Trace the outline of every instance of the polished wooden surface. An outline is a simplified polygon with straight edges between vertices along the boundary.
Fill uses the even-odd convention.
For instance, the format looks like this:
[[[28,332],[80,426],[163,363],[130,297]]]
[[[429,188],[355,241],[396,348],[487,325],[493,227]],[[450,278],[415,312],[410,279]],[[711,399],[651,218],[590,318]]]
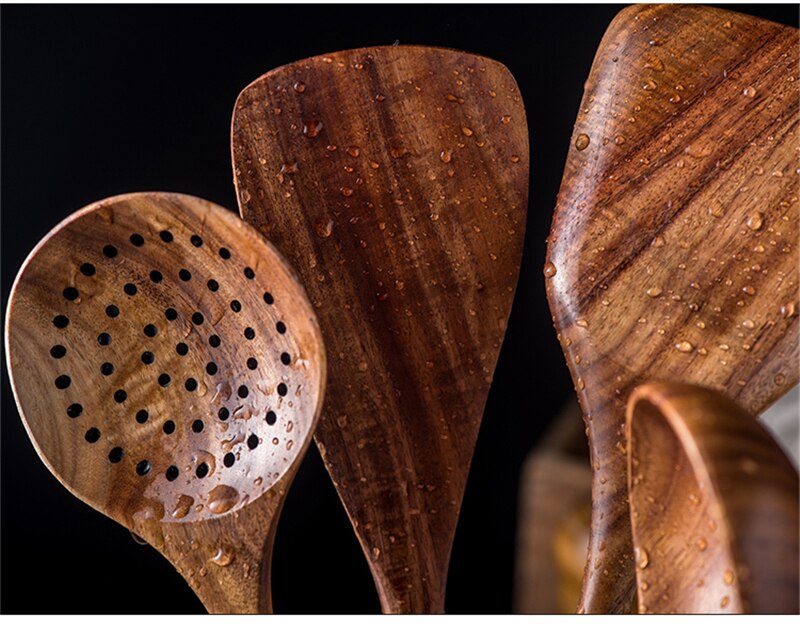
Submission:
[[[608,29],[597,52],[576,122],[549,240],[545,271],[549,304],[583,410],[589,436],[593,469],[593,526],[580,611],[593,612],[627,611],[635,607],[634,562],[625,487],[624,403],[637,383],[662,379],[696,383],[724,392],[753,414],[760,413],[798,381],[798,102],[798,30],[731,12],[696,6],[640,5],[623,10]]]
[[[234,174],[242,216],[285,252],[302,277],[320,321],[331,364],[328,396],[315,439],[371,566],[384,612],[442,612],[449,558],[473,450],[516,287],[525,227],[529,160],[526,116],[518,87],[507,69],[492,60],[456,51],[421,47],[389,46],[340,52],[304,60],[269,72],[244,89],[236,104],[232,127]]]
[[[179,194],[139,193],[102,200],[72,215],[47,235],[27,258],[14,284],[6,319],[7,358],[14,392],[26,429],[44,463],[73,494],[142,537],[170,560],[212,613],[245,613],[270,611],[269,572],[272,540],[283,499],[313,433],[325,386],[325,353],[314,313],[296,276],[272,246],[234,214],[205,200]]]
[[[800,600],[798,498],[800,491],[797,472],[770,434],[748,413],[721,394],[694,386],[662,383],[640,385],[633,393],[627,407],[629,489],[639,608],[640,613],[746,613],[797,614]]]

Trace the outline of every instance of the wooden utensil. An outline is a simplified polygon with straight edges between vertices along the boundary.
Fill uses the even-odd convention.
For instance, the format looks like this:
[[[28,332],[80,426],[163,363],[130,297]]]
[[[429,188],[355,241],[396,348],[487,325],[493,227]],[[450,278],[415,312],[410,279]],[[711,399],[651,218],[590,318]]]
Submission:
[[[751,413],[759,414],[798,381],[798,141],[798,30],[743,15],[704,7],[640,5],[623,10],[609,28],[597,52],[577,118],[549,240],[546,272],[548,300],[585,415],[593,468],[593,525],[580,610],[602,613],[634,608],[634,563],[625,490],[624,402],[636,384],[649,380],[671,380],[697,384],[724,392]]]
[[[449,556],[473,450],[513,298],[520,264],[527,202],[528,144],[525,114],[519,91],[509,71],[495,61],[462,52],[422,47],[393,46],[360,49],[311,58],[271,71],[247,87],[237,99],[232,126],[233,163],[242,216],[289,254],[310,292],[332,360],[329,397],[315,438],[370,564],[384,612],[443,612]]]
[[[635,389],[627,406],[628,477],[639,606],[640,613],[739,613],[798,614],[798,563],[800,531],[798,497],[800,490],[797,471],[767,431],[751,415],[719,393],[695,386],[663,383],[642,385]]]
[[[269,579],[272,542],[284,497],[313,433],[325,385],[325,353],[314,313],[295,274],[270,244],[232,213],[201,199],[178,194],[142,193],[119,196],[95,203],[67,218],[43,239],[24,263],[12,290],[6,323],[8,365],[15,397],[26,428],[40,457],[61,483],[77,497],[131,530],[161,552],[181,573],[211,613],[249,613],[271,611]]]

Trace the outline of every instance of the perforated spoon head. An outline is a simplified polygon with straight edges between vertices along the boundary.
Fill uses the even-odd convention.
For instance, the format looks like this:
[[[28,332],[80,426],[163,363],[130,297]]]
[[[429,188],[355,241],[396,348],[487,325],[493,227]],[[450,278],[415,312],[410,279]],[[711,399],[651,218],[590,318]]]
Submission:
[[[136,533],[170,559],[212,612],[269,611],[269,552],[280,505],[313,433],[325,383],[325,355],[315,317],[303,289],[284,260],[263,237],[224,208],[190,196],[162,193],[141,193],[115,197],[90,205],[62,222],[39,243],[23,265],[12,290],[6,321],[7,360],[13,389],[23,422],[40,457],[61,483],[82,500]]]
[[[443,612],[448,562],[473,451],[513,299],[521,260],[527,204],[529,151],[526,119],[520,92],[509,70],[495,61],[459,51],[413,46],[389,46],[338,52],[293,63],[264,74],[239,95],[233,118],[233,160],[242,216],[287,252],[305,283],[318,314],[332,364],[326,408],[315,437],[328,470],[345,505],[371,567],[385,612]]]

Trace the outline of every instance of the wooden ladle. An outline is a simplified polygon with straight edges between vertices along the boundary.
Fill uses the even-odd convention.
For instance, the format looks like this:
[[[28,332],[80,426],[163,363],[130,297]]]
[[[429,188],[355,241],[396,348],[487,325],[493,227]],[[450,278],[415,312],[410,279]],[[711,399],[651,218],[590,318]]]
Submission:
[[[62,484],[80,499],[123,525],[160,551],[181,573],[211,613],[270,612],[270,557],[277,521],[284,498],[313,433],[325,386],[325,353],[313,310],[292,270],[269,243],[231,212],[196,197],[163,193],[142,193],[119,196],[95,203],[67,218],[40,242],[23,265],[12,290],[5,326],[8,365],[15,397],[26,428],[40,457]]]
[[[752,414],[758,414],[798,382],[798,195],[797,144],[800,125],[799,43],[797,29],[726,11],[696,6],[637,5],[622,11],[609,28],[597,52],[577,118],[551,231],[545,272],[549,304],[585,416],[593,466],[593,511],[591,537],[580,610],[601,613],[634,609],[634,560],[626,495],[625,403],[634,386],[649,380],[668,380],[702,385],[725,393]]]
[[[798,475],[788,458],[756,419],[720,393],[694,386],[653,382],[635,388],[627,407],[628,481],[640,613],[741,613],[798,614],[798,558],[799,552]]]
[[[521,258],[527,202],[528,142],[525,114],[519,91],[508,69],[492,60],[458,51],[408,46],[389,46],[346,51],[307,59],[269,72],[247,87],[237,99],[232,126],[233,163],[242,216],[283,249],[302,277],[318,315],[331,362],[328,396],[315,439],[372,569],[384,613],[442,613],[450,553],[475,442],[514,295]]]

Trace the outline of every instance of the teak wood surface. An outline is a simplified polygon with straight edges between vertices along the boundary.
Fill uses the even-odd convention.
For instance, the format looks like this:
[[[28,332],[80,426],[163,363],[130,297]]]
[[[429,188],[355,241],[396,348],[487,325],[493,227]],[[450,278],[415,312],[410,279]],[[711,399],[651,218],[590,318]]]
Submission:
[[[443,612],[448,563],[472,454],[517,284],[526,218],[529,158],[525,113],[519,89],[507,69],[495,61],[462,52],[424,47],[390,46],[346,51],[312,58],[271,71],[247,87],[237,99],[232,126],[233,161],[241,214],[286,253],[303,279],[318,316],[331,363],[328,395],[315,439],[370,564],[385,613]]]
[[[640,613],[744,613],[797,614],[800,585],[798,567],[800,528],[798,521],[798,474],[787,457],[758,420],[719,393],[694,386],[661,383],[640,385],[633,393],[627,407],[628,477],[639,608]]]
[[[626,494],[624,404],[634,386],[648,380],[671,380],[702,385],[725,393],[752,414],[759,414],[798,381],[798,110],[798,30],[743,15],[704,7],[642,5],[623,10],[609,27],[595,57],[574,129],[549,240],[545,270],[548,297],[556,328],[584,411],[593,468],[593,519],[580,611],[602,613],[634,609],[634,562]]]
[[[168,558],[212,613],[251,613],[271,611],[269,580],[272,542],[283,499],[311,438],[324,394],[326,357],[314,313],[296,276],[272,246],[233,213],[201,199],[178,194],[140,193],[105,199],[70,216],[44,238],[25,261],[12,290],[6,321],[7,359],[15,397],[27,431],[40,457],[61,483],[76,496],[137,534]]]

